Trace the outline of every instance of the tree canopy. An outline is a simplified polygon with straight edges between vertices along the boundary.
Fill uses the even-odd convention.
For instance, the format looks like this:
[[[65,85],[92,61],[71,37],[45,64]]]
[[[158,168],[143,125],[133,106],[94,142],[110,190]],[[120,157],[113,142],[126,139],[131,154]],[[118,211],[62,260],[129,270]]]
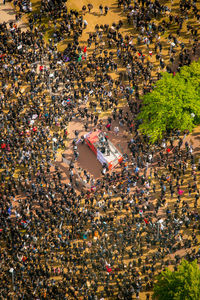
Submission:
[[[166,72],[162,74],[162,78],[156,82],[156,84],[152,92],[144,95],[142,109],[137,118],[142,120],[142,123],[139,128],[140,132],[149,136],[151,142],[154,142],[162,138],[165,133],[178,129],[182,131],[187,130],[191,131],[196,124],[199,123],[200,117],[200,61],[194,62],[189,66],[182,67],[179,73],[174,76]]]
[[[168,269],[157,276],[157,281],[154,285],[154,290],[153,299],[160,300],[200,300],[200,270],[196,260],[191,263],[183,259],[181,263],[178,267],[177,271],[171,271]]]

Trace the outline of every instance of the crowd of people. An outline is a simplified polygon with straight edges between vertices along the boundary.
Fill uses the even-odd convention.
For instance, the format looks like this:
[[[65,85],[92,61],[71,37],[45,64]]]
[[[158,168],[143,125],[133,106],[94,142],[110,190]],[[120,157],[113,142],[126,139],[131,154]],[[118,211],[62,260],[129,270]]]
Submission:
[[[67,9],[65,1],[42,0],[39,12],[28,12],[29,28],[23,32],[14,22],[0,24],[0,72],[1,76],[0,105],[0,174],[1,178],[0,195],[0,250],[1,276],[0,295],[2,299],[97,299],[139,299],[142,292],[150,300],[155,275],[170,265],[175,269],[183,256],[190,261],[200,258],[198,234],[200,229],[199,188],[200,163],[194,153],[192,143],[187,140],[188,132],[184,136],[178,131],[153,146],[148,143],[148,137],[139,135],[138,128],[142,121],[136,118],[142,104],[141,96],[150,91],[163,70],[176,73],[181,66],[190,63],[198,48],[198,26],[191,25],[190,18],[199,23],[199,9],[196,1],[180,1],[178,14],[174,14],[172,6],[163,5],[158,1],[118,1],[118,7],[124,15],[124,19],[112,24],[96,24],[95,32],[91,32],[84,45],[80,38],[87,26],[85,14],[94,12],[93,4],[83,7],[81,12]],[[78,151],[76,143],[82,134],[81,130],[74,133],[73,139],[69,140],[68,124],[75,120],[80,123],[85,133],[94,128],[108,131],[127,132],[128,151],[124,155],[122,165],[111,172],[103,172],[101,178],[95,179],[85,171],[86,183],[92,184],[92,189],[78,183],[74,170],[78,160]],[[68,168],[69,178],[65,179],[65,172],[55,165],[57,149],[72,148],[73,154]],[[46,29],[42,20],[48,17],[52,23],[53,29],[52,37],[45,43]],[[186,26],[190,48],[179,40]],[[123,24],[135,30],[138,36],[122,33]],[[102,14],[108,15],[111,8],[100,5],[96,8]],[[59,51],[59,42],[67,38],[65,51]],[[15,6],[23,14],[23,1],[14,1]],[[109,113],[108,118],[100,118],[103,112]],[[164,54],[167,42],[168,60]]]

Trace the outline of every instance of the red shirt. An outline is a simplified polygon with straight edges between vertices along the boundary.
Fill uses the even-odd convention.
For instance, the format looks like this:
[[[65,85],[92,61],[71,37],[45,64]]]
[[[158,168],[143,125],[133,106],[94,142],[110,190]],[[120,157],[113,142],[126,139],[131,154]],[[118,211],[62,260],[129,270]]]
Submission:
[[[112,269],[107,266],[106,265],[106,269],[108,273],[112,272]]]
[[[4,143],[2,143],[1,146],[2,149],[5,149],[6,148],[6,144]]]

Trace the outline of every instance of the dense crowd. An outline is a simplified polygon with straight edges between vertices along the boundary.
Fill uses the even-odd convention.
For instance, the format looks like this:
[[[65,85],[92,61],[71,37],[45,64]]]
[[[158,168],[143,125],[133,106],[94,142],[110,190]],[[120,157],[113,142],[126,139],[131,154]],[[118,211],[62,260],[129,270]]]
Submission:
[[[171,264],[176,269],[182,256],[191,261],[200,257],[198,235],[200,230],[199,197],[198,179],[200,170],[200,163],[196,159],[192,145],[187,139],[188,132],[182,137],[179,131],[153,146],[148,143],[148,138],[139,134],[138,127],[142,120],[135,119],[141,107],[141,95],[151,91],[153,83],[161,77],[161,70],[176,72],[182,66],[190,63],[198,47],[198,28],[189,24],[190,17],[199,22],[199,11],[196,1],[180,1],[179,14],[174,16],[173,10],[157,1],[118,1],[118,6],[128,18],[111,25],[95,25],[95,32],[90,33],[85,46],[79,41],[87,25],[84,14],[93,11],[92,3],[82,8],[82,13],[68,9],[64,1],[42,1],[39,12],[29,14],[29,29],[23,31],[12,22],[0,24],[0,73],[2,78],[0,96],[0,167],[1,171],[0,202],[0,241],[1,275],[0,296],[4,299],[35,299],[126,299],[139,298],[141,292],[146,292],[146,299],[150,299],[150,294],[156,274]],[[80,120],[86,132],[93,128],[113,131],[117,121],[120,132],[128,132],[131,138],[127,139],[128,150],[120,167],[112,172],[102,172],[102,178],[95,180],[85,171],[86,182],[94,187],[90,190],[78,183],[74,168],[79,155],[76,143],[82,132],[76,131],[70,147],[74,153],[69,166],[69,178],[63,181],[64,172],[54,165],[57,148],[65,149],[68,136],[67,124],[76,119]],[[48,15],[54,26],[52,37],[47,44],[44,40],[45,28],[42,20]],[[182,28],[186,25],[191,46],[188,50],[179,40]],[[138,33],[137,39],[128,34],[124,36],[120,31],[125,22]],[[65,38],[70,39],[63,53],[57,50],[58,42]],[[20,9],[20,13],[27,12],[22,1],[15,1],[14,5]],[[175,25],[178,31],[170,33],[165,42],[161,37],[164,32],[169,32]],[[109,8],[99,5],[100,15],[109,13]],[[107,111],[111,113],[107,119],[100,118],[98,113]],[[162,53],[168,42],[168,62]],[[121,99],[128,104],[123,109],[119,106]],[[111,73],[120,74],[116,79],[112,79]],[[168,16],[159,24],[158,20],[164,15]],[[29,12],[31,3],[26,1]],[[159,65],[153,61],[154,55]]]

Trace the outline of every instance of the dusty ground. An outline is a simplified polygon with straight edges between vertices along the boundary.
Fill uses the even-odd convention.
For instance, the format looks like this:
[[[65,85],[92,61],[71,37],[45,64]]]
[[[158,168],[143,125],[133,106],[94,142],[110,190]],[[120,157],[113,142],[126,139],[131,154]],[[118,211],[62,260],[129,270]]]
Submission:
[[[8,23],[13,22],[18,25],[17,26],[23,30],[26,30],[27,24],[25,18],[24,18],[20,20],[16,21],[15,16],[16,14],[14,10],[13,11],[13,7],[10,2],[6,2],[5,5],[4,5],[1,0],[0,7],[0,21],[1,23],[5,22]]]
[[[84,16],[88,23],[88,25],[82,37],[82,44],[84,45],[88,37],[89,32],[93,32],[94,30],[95,24],[108,24],[110,25],[114,22],[118,22],[121,18],[124,23],[126,18],[124,13],[121,13],[117,7],[117,1],[107,0],[109,1],[101,0],[96,0],[93,5],[94,7],[91,14],[87,12]],[[79,151],[80,155],[77,165],[88,171],[97,179],[101,175],[101,165],[96,161],[96,157],[86,145],[79,145]],[[1,2],[0,9],[1,22],[5,21],[6,22],[15,21],[15,14],[10,3],[2,4]],[[127,150],[127,140],[124,129],[121,127],[119,136],[117,138],[111,131],[109,137],[116,147],[120,144],[120,146],[125,153]],[[74,137],[74,130],[78,129],[80,131],[80,135],[85,134],[81,120],[74,119],[69,125],[68,130],[69,134],[68,139],[69,145]],[[193,144],[195,152],[198,154],[200,150],[199,142],[200,138],[200,127],[197,127],[185,140],[187,140]],[[73,8],[80,10],[83,6],[91,1],[85,0],[78,1],[73,0],[69,0],[67,5]],[[68,176],[67,167],[61,161],[60,155],[58,155],[57,162],[63,172],[62,173],[64,182],[68,182]],[[100,4],[109,6],[109,11],[107,16],[100,16],[99,7]],[[124,26],[120,32],[131,34],[136,38],[135,32],[126,26]],[[186,175],[185,175],[183,188],[186,189],[187,182],[190,181],[190,171],[189,169]],[[69,147],[65,152],[66,157],[70,160],[72,156],[72,151]],[[172,200],[168,194],[167,197],[167,202],[170,208],[174,203],[174,199]],[[25,28],[25,17],[20,21],[16,23],[23,28]],[[184,41],[188,40],[186,31],[184,27],[184,35],[181,36],[180,40]],[[183,200],[187,200],[192,205],[192,201],[185,192]],[[66,41],[60,43],[59,47],[62,49],[66,47]],[[167,60],[167,41],[164,53],[165,60]],[[160,208],[159,213],[162,217],[165,208]],[[178,0],[173,2],[172,7],[176,8]],[[152,61],[155,63],[155,53],[153,53]],[[144,53],[148,53],[147,49],[143,47]],[[141,299],[145,299],[145,295],[141,294]],[[171,6],[171,1],[166,2]],[[166,40],[166,35],[161,38]],[[155,182],[157,186],[158,188],[158,182]],[[89,130],[92,130],[91,125]],[[186,45],[189,45],[188,41]]]
[[[1,0],[0,7],[0,19],[1,23],[4,22],[8,22],[15,21],[15,12],[12,7],[10,3],[8,2],[4,3],[6,4],[4,5]]]

